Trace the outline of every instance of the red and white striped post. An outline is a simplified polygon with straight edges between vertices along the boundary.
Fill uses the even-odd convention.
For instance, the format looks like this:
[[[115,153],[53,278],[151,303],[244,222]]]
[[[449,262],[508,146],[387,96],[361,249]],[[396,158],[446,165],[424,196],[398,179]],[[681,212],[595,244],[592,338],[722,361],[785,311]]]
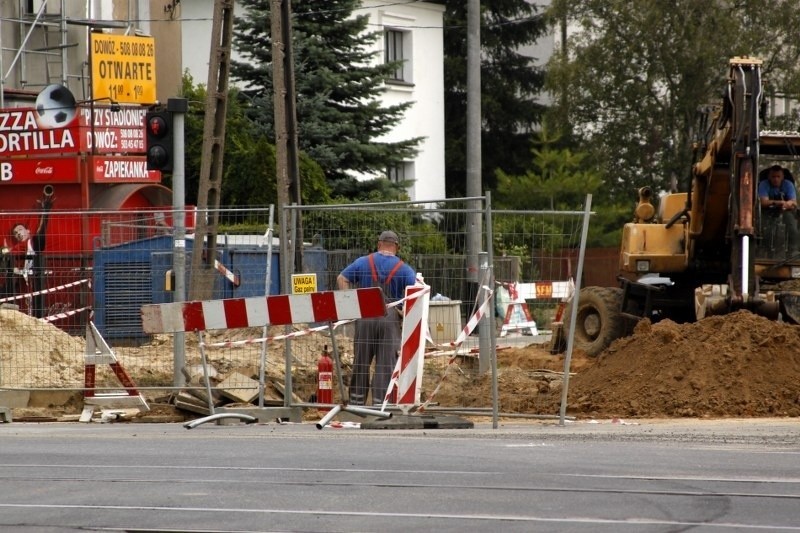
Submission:
[[[424,368],[425,340],[427,335],[430,286],[417,284],[413,286],[406,287],[404,302],[400,357],[397,362],[382,406],[384,410],[395,388],[397,389],[397,405],[406,412],[412,408],[420,404],[421,386]]]

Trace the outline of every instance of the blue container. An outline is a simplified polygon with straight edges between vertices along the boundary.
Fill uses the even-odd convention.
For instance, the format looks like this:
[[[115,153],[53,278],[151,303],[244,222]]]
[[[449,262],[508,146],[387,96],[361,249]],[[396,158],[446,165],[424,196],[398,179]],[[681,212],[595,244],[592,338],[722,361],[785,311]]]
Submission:
[[[103,248],[95,248],[93,256],[93,279],[94,313],[93,320],[99,332],[106,338],[139,338],[145,336],[141,327],[141,306],[153,303],[153,254],[172,250],[172,238],[168,236],[160,236]]]
[[[141,328],[141,305],[170,303],[174,301],[174,292],[166,290],[166,281],[173,264],[173,240],[171,236],[159,236],[112,246],[95,248],[93,272],[94,302],[94,323],[105,338],[143,339],[148,337]],[[238,287],[221,272],[215,276],[212,299],[223,299],[281,294],[281,285],[279,251],[274,248],[271,257],[269,288],[267,293],[267,262],[270,249],[247,242],[225,239],[226,244],[218,245],[218,259],[231,275],[238,277]],[[318,291],[329,290],[327,252],[318,246],[304,250],[305,270],[317,274]],[[191,284],[190,275],[194,240],[186,239],[186,265],[185,278],[187,291]]]

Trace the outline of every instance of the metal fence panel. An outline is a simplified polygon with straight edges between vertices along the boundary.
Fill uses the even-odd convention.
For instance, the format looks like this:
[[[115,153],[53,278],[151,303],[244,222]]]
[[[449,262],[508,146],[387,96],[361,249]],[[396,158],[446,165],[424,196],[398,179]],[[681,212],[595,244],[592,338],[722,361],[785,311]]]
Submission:
[[[557,368],[563,357],[549,353],[550,330],[564,304],[556,284],[569,281],[576,269],[583,212],[522,212],[492,211],[491,227],[486,226],[484,201],[478,210],[467,200],[455,199],[429,204],[409,202],[352,206],[287,206],[284,221],[298,214],[303,227],[303,272],[317,274],[317,290],[334,290],[338,273],[356,257],[374,250],[379,233],[388,228],[401,236],[400,256],[422,275],[431,288],[430,329],[422,388],[430,409],[471,409],[488,413],[492,406],[492,372],[480,372],[478,328],[457,346],[453,345],[478,308],[480,288],[468,271],[466,220],[477,211],[483,221],[480,240],[484,249],[491,243],[493,300],[491,316],[496,336],[500,411],[531,414],[542,413],[538,392],[557,390],[557,373],[543,372]],[[30,281],[21,274],[23,256],[12,254],[13,269],[3,273],[0,318],[0,390],[85,392],[86,325],[92,320],[139,389],[152,398],[175,390],[173,337],[143,333],[139,310],[142,304],[173,302],[170,290],[173,238],[169,223],[175,215],[155,216],[153,211],[107,212],[51,212],[43,278],[45,309],[36,317]],[[300,324],[287,328],[209,331],[205,337],[214,393],[246,391],[259,384],[262,356],[265,363],[265,386],[258,394],[265,405],[306,405],[314,401],[318,386],[317,362],[323,350],[332,348],[329,332],[311,330],[319,324]],[[222,210],[218,254],[221,267],[214,281],[214,298],[248,297],[286,292],[289,273],[281,253],[295,253],[295,248],[280,249],[280,241],[268,233],[269,209]],[[198,335],[185,334],[185,369],[177,381],[186,381],[188,394],[203,397]],[[336,344],[340,348],[345,384],[350,382],[353,357],[353,323],[336,328]],[[120,390],[120,381],[108,365],[97,365],[96,392]],[[272,257],[270,280],[266,280],[268,252]],[[344,400],[334,386],[334,403]],[[34,219],[39,213],[23,213],[21,218]],[[220,402],[234,402],[233,398],[220,396]],[[190,237],[186,253],[194,253]],[[533,321],[535,328],[519,326]],[[233,375],[244,380],[232,384]]]

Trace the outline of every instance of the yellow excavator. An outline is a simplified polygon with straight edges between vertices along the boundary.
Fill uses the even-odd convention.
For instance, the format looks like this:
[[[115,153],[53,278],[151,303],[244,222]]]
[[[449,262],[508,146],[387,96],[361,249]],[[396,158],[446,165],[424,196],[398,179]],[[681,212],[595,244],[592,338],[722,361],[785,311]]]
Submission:
[[[680,323],[702,319],[706,316],[746,309],[768,318],[800,323],[800,255],[790,249],[784,224],[762,224],[769,216],[761,208],[757,191],[759,181],[767,176],[760,165],[790,165],[800,160],[800,132],[760,130],[766,107],[761,76],[762,60],[750,57],[735,57],[730,60],[726,92],[720,105],[708,106],[702,112],[703,138],[696,143],[689,191],[667,194],[659,199],[656,209],[651,188],[640,188],[633,221],[623,227],[619,263],[619,287],[585,287],[579,293],[575,323],[568,328],[574,331],[574,347],[592,355],[601,353],[616,339],[629,334],[637,321],[646,318],[654,322],[667,318]],[[575,301],[574,297],[565,315],[568,322]],[[792,173],[786,168],[785,177],[793,181]]]

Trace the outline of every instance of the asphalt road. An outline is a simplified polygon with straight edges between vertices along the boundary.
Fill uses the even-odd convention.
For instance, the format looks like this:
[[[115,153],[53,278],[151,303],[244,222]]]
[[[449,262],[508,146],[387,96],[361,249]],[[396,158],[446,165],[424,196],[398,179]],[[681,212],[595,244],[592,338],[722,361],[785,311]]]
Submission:
[[[679,531],[800,531],[800,419],[783,420],[675,421],[641,421],[638,425],[574,423],[561,427],[553,423],[510,423],[493,430],[487,423],[466,430],[410,430],[316,429],[315,424],[204,425],[188,430],[180,424],[0,423],[0,528],[3,532],[106,531],[438,531],[674,532]]]

